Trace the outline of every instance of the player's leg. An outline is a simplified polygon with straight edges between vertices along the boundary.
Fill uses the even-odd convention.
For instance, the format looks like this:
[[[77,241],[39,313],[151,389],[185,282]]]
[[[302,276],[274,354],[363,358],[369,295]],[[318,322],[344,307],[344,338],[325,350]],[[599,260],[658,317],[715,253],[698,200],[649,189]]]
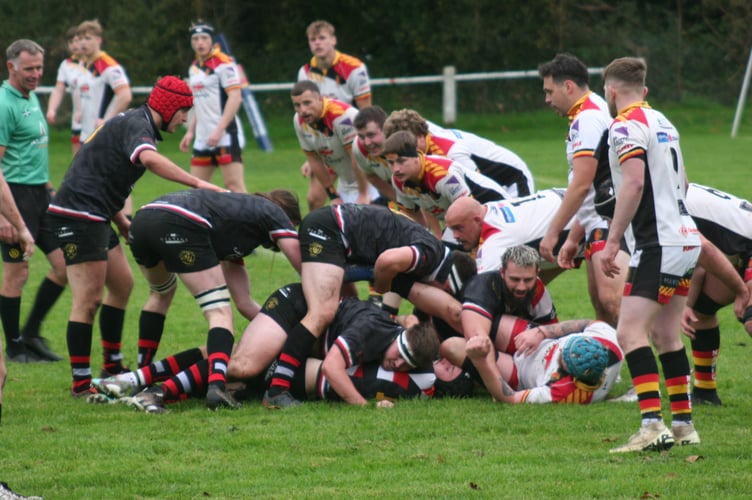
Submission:
[[[207,338],[207,353],[209,370],[208,375],[208,387],[206,401],[207,407],[212,410],[222,407],[235,409],[241,406],[225,392],[225,387],[229,360],[234,344],[233,321],[233,314],[230,296],[221,267],[218,263],[214,266],[197,272],[181,273],[180,278],[197,301],[208,323],[209,327]]]
[[[605,275],[602,268],[602,252],[598,251],[592,254],[586,265],[587,269],[588,288],[597,319],[616,327],[617,323],[626,274],[626,271],[612,278]],[[628,253],[619,250],[616,257],[616,264],[622,269],[628,268],[630,258]]]
[[[3,258],[2,269],[2,280],[0,286],[0,318],[5,335],[5,340],[8,359],[12,361],[25,363],[29,362],[40,361],[39,357],[32,353],[28,353],[23,342],[20,331],[20,316],[22,291],[29,274],[29,264],[21,258],[22,252],[13,245],[7,245],[3,242],[2,247]]]
[[[247,191],[244,178],[244,168],[242,162],[231,162],[220,167],[222,172],[225,186],[230,191],[235,192],[246,193]]]
[[[309,189],[307,195],[307,202],[309,207],[309,211],[313,211],[317,208],[323,207],[326,203],[328,198],[325,190],[320,181],[314,175],[310,175]]]
[[[276,321],[262,311],[247,326],[236,348],[230,358],[228,370],[228,377],[239,380],[255,377],[270,366],[280,353],[287,338],[287,333]]]
[[[138,357],[138,367],[148,366],[153,360],[159,347],[164,328],[165,319],[177,288],[177,274],[166,270],[164,262],[160,260],[156,265],[148,268],[143,265],[139,266],[143,275],[149,284],[150,290],[149,296],[141,311],[139,319]]]
[[[51,361],[62,360],[60,356],[50,349],[46,341],[41,335],[41,325],[47,315],[65,289],[67,282],[65,263],[62,251],[58,248],[54,248],[46,256],[51,268],[38,288],[31,310],[21,333],[27,348],[34,351],[39,356]]]
[[[103,358],[102,378],[129,370],[123,366],[122,341],[126,307],[134,286],[134,278],[122,246],[117,241],[117,237],[113,234],[110,240],[110,248],[108,252],[107,268],[105,284],[107,289],[100,312],[99,319]]]

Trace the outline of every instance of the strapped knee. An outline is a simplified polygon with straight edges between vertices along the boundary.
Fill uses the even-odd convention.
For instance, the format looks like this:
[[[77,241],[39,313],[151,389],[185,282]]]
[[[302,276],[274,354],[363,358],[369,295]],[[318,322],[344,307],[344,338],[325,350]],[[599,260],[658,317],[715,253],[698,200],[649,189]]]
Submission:
[[[170,293],[176,288],[177,284],[177,277],[176,273],[170,273],[170,274],[167,280],[161,284],[150,284],[150,290],[160,295],[164,295]]]
[[[198,303],[203,313],[210,310],[227,306],[228,308],[230,305],[230,295],[226,285],[225,285],[200,293],[194,297]]]

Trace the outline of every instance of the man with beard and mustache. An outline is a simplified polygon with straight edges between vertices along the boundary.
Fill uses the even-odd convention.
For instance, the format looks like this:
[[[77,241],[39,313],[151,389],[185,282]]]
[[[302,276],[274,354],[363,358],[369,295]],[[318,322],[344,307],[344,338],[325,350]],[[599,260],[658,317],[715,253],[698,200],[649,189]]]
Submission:
[[[502,317],[506,315],[519,317],[512,329],[511,339],[517,333],[527,330],[529,323],[544,324],[558,323],[558,319],[552,299],[543,282],[538,276],[539,253],[527,244],[509,247],[502,257],[500,270],[481,273],[472,278],[464,288],[461,318],[464,337],[469,340],[477,336],[489,337],[498,351],[507,352],[511,346],[509,342],[510,336],[498,335]],[[490,350],[489,356],[495,355],[495,350]],[[496,373],[496,378],[501,377],[501,373]],[[462,367],[468,370],[471,365]],[[496,366],[494,360],[490,363]]]

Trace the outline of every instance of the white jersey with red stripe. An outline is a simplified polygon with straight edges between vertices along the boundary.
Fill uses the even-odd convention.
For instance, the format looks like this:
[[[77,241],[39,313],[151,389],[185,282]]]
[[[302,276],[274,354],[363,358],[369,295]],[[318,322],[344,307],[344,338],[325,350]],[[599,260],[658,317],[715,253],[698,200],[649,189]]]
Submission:
[[[568,335],[558,339],[544,339],[534,352],[524,355],[520,353],[514,353],[514,362],[519,382],[516,390],[526,392],[522,400],[527,403],[560,403],[587,404],[604,400],[615,383],[620,371],[623,359],[623,353],[617,342],[616,331],[605,322],[598,321],[585,328],[583,332]],[[579,336],[590,337],[597,340],[610,351],[609,359],[612,361],[606,369],[601,384],[595,387],[588,386],[574,379],[561,366],[561,351],[566,343]]]
[[[315,57],[308,63],[302,66],[298,72],[297,81],[311,80],[318,85],[322,96],[335,99],[350,105],[354,105],[356,99],[366,97],[371,94],[370,82],[366,65],[356,57],[336,51],[335,58],[331,67],[326,69],[319,68]]]
[[[391,173],[386,158],[380,155],[376,156],[369,154],[359,137],[356,137],[353,144],[352,152],[356,162],[360,169],[367,175],[375,175],[386,182],[391,184]]]
[[[80,111],[80,95],[78,91],[78,87],[82,78],[85,74],[85,70],[81,61],[72,57],[70,57],[63,60],[58,67],[56,82],[62,82],[65,86],[66,91],[71,93],[73,104],[73,111],[71,114],[71,126],[72,130],[81,130]]]
[[[427,120],[429,133],[426,137],[426,154],[433,155],[445,156],[459,163],[469,171],[477,171],[492,178],[502,186],[508,193],[510,197],[519,197],[531,194],[535,191],[533,176],[526,164],[517,154],[489,140],[472,133],[456,129],[445,129]]]
[[[230,56],[215,48],[205,61],[194,60],[188,71],[189,83],[194,95],[194,106],[193,110],[196,120],[193,149],[201,151],[211,149],[206,145],[206,140],[219,123],[223,114],[228,90],[240,89],[242,85],[242,79],[236,63]],[[244,148],[245,142],[243,130],[238,117],[234,116],[234,124],[229,125],[218,142],[217,147],[228,147],[232,145],[232,137],[230,132],[237,135],[240,148]]]
[[[410,210],[424,209],[440,220],[444,220],[446,211],[453,201],[461,197],[473,196],[480,200],[489,196],[496,200],[505,198],[506,193],[504,189],[492,180],[477,172],[469,171],[456,162],[442,156],[431,156],[420,154],[421,168],[420,181],[416,182],[409,181],[403,182],[393,178],[392,182],[396,192],[397,203]]]
[[[530,196],[515,199],[492,202],[484,204],[487,209],[482,225],[479,244],[476,256],[478,272],[497,270],[501,268],[501,257],[509,247],[524,244],[536,247],[544,236],[554,216],[560,207],[564,192],[562,188],[553,188],[540,191]],[[571,228],[572,220],[565,227],[565,231]]]
[[[591,92],[582,97],[573,107],[569,114],[570,122],[566,144],[566,156],[569,167],[568,180],[571,184],[573,176],[573,159],[584,157],[591,158],[595,156],[600,141],[612,121],[608,106],[604,99],[597,94]],[[576,217],[585,230],[586,235],[590,234],[595,228],[607,228],[607,222],[596,213],[594,204],[595,188],[591,185],[581,206],[577,212]]]
[[[618,203],[618,193],[623,181],[621,164],[632,158],[641,158],[645,165],[645,179],[643,193],[631,223],[636,250],[660,246],[675,246],[688,247],[700,245],[698,231],[687,210],[685,198],[686,174],[679,142],[679,133],[666,117],[643,101],[633,104],[622,110],[609,128],[609,155],[613,181]]]
[[[95,130],[97,120],[104,117],[112,102],[115,90],[120,87],[129,84],[129,80],[123,67],[113,58],[104,52],[100,52],[96,60],[87,63],[83,66],[84,71],[80,78],[78,88],[81,101],[81,133],[80,138],[82,143]]]

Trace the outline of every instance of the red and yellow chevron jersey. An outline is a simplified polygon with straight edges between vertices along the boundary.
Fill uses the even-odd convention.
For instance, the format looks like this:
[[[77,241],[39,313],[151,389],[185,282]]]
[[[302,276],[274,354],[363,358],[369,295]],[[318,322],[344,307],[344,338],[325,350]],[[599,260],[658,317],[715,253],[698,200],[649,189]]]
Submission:
[[[196,121],[195,137],[193,148],[197,150],[204,150],[209,149],[205,141],[221,120],[227,99],[227,91],[233,89],[239,89],[242,85],[240,73],[236,63],[230,56],[224,53],[218,47],[213,49],[205,61],[194,60],[188,71],[189,83],[194,95],[194,110]],[[244,145],[244,137],[238,117],[236,116],[234,122],[227,127],[224,134],[217,145],[219,147],[228,147],[232,145],[233,135],[237,136],[241,149]]]
[[[83,67],[84,71],[80,78],[78,88],[81,101],[81,143],[95,130],[97,120],[105,116],[114,96],[114,90],[124,85],[129,85],[129,80],[122,66],[113,58],[104,52],[100,52],[98,57],[94,61],[85,63]]]
[[[597,94],[589,91],[570,108],[568,113],[569,123],[568,133],[566,141],[566,156],[569,168],[568,173],[568,180],[571,184],[573,176],[574,159],[585,157],[590,158],[594,157],[599,144],[604,135],[607,131],[612,119],[609,112],[607,103]],[[591,185],[576,215],[577,219],[588,234],[597,228],[606,228],[606,222],[596,213],[594,205],[595,188]],[[606,161],[604,157],[604,170]]]
[[[303,151],[316,153],[328,166],[332,168],[342,181],[348,184],[356,185],[350,153],[353,142],[357,134],[352,122],[357,114],[357,109],[343,102],[325,98],[323,111],[320,119],[311,125],[304,123],[301,117],[296,113],[294,117],[294,128],[300,144]]]
[[[619,192],[623,180],[622,165],[629,159],[637,158],[644,162],[644,188],[637,209],[631,222],[636,249],[660,246],[698,246],[700,242],[696,227],[687,210],[685,196],[685,188],[687,181],[679,140],[679,133],[670,121],[661,113],[653,109],[645,102],[636,102],[621,111],[609,127],[609,157],[615,192]]]
[[[514,354],[514,362],[519,382],[516,390],[526,390],[524,403],[551,403],[588,404],[604,400],[613,386],[620,371],[623,360],[623,353],[618,344],[615,330],[606,323],[598,321],[585,328],[583,332],[568,335],[558,339],[544,339],[533,353]],[[578,336],[585,336],[593,338],[605,346],[609,351],[609,362],[601,383],[596,386],[588,386],[572,378],[562,367],[560,353],[565,344]]]
[[[336,51],[334,62],[330,68],[322,68],[318,66],[315,57],[299,69],[297,81],[309,80],[315,82],[318,86],[322,95],[326,97],[333,98],[351,105],[355,104],[355,99],[370,96],[371,92],[370,82],[366,66],[362,61],[355,57]]]

